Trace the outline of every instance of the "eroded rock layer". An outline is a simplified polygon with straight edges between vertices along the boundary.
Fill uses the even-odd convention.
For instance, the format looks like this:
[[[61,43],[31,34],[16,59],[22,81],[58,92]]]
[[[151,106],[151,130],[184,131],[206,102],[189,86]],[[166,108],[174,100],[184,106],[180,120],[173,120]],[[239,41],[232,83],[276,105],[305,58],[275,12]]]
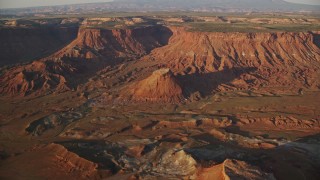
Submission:
[[[167,44],[167,39],[171,36],[171,32],[168,28],[161,26],[151,26],[149,27],[140,28],[132,29],[115,29],[111,30],[103,29],[85,28],[81,28],[78,33],[78,38],[61,50],[53,55],[55,57],[64,57],[93,59],[94,58],[104,58],[127,57],[132,57],[141,56],[149,52],[153,49],[161,46]]]
[[[140,101],[163,102],[177,102],[183,100],[183,90],[180,84],[170,70],[171,69],[160,69],[156,71],[155,71],[147,78],[135,84],[129,88],[131,92],[130,92],[132,96],[132,100],[136,101]]]
[[[218,91],[241,90],[285,90],[297,92],[301,88],[313,90],[318,90],[320,86],[319,72],[320,64],[319,33],[315,32],[307,32],[295,33],[291,32],[263,33],[228,33],[206,32],[190,32],[183,28],[158,26],[151,26],[132,29],[121,29],[109,30],[103,29],[81,28],[76,39],[67,46],[54,54],[46,58],[27,65],[14,67],[3,74],[0,78],[0,92],[4,95],[28,95],[34,93],[40,95],[50,91],[54,92],[76,88],[79,83],[87,83],[86,79],[93,77],[96,72],[104,68],[107,62],[116,67],[118,59],[134,60],[133,68],[123,66],[129,77],[135,71],[137,77],[130,77],[137,85],[132,90],[133,100],[144,101],[157,101],[172,102],[187,98],[193,99],[194,94],[198,94],[196,100],[199,96],[208,96]],[[154,66],[168,68],[173,72],[159,78],[154,75],[140,82],[135,78],[154,70]],[[115,74],[117,80],[107,87],[112,88],[118,88],[117,86],[123,84],[122,80],[127,77],[122,72]]]
[[[209,168],[204,168],[199,171],[199,175],[197,179],[202,180],[216,179],[219,180],[246,179],[267,180],[275,180],[275,177],[270,173],[266,173],[264,172],[258,167],[253,166],[243,161],[235,160],[231,159],[227,159],[222,163]]]
[[[92,76],[97,70],[102,68],[107,63],[121,57],[131,58],[140,56],[150,51],[154,48],[164,45],[171,32],[167,28],[160,26],[155,26],[153,27],[148,27],[135,29],[117,30],[85,29],[80,29],[77,38],[67,46],[59,51],[48,57],[26,65],[18,66],[11,68],[0,77],[0,92],[4,95],[23,95],[23,96],[31,94],[42,95],[50,91],[57,92],[74,88],[71,84],[75,84],[80,75],[80,81],[84,78],[90,78],[82,76]],[[84,62],[88,59],[100,60],[100,62]]]
[[[319,76],[320,60],[319,37],[318,33],[305,32],[295,33],[288,32],[266,33],[231,33],[199,32],[189,32],[182,28],[172,28],[173,34],[168,45],[155,50],[145,59],[155,59],[169,68],[175,73],[180,74],[183,82],[196,91],[200,91],[204,94],[209,93],[214,89],[227,90],[234,87],[241,89],[268,87],[276,88],[279,87],[285,87],[290,89],[299,88],[317,89],[320,87]],[[228,86],[218,86],[225,83]]]
[[[46,177],[50,179],[54,178],[57,179],[93,179],[97,178],[97,174],[98,172],[97,168],[97,164],[80,157],[76,154],[67,150],[66,148],[61,145],[53,143],[46,145],[42,145],[38,147],[34,147],[20,156],[13,157],[14,161],[7,161],[6,163],[9,167],[13,167],[15,168],[10,168],[5,171],[1,168],[1,174],[2,178],[9,179],[13,178],[13,174],[19,174],[20,178],[27,179],[32,179],[35,177],[40,178]],[[20,162],[18,164],[15,162]]]
[[[20,95],[24,96],[33,93],[39,94],[44,94],[50,90],[59,91],[68,90],[69,88],[67,84],[66,75],[71,74],[77,71],[77,69],[68,64],[61,61],[36,61],[32,63],[24,66],[15,67],[4,73],[0,78],[0,94],[16,95]]]

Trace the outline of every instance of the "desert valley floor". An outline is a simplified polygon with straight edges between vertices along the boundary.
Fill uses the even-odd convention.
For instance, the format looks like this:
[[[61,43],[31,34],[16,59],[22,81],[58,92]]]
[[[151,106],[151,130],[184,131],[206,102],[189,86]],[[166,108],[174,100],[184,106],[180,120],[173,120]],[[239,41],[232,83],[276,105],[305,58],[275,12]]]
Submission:
[[[161,16],[135,16],[131,17],[85,18],[57,18],[17,20],[1,20],[0,37],[1,54],[0,99],[0,179],[199,179],[274,179],[287,180],[302,179],[315,180],[320,178],[320,27],[316,26],[320,19],[315,17],[250,17],[216,16],[212,17],[194,16],[173,17]],[[224,33],[223,28],[232,28]]]

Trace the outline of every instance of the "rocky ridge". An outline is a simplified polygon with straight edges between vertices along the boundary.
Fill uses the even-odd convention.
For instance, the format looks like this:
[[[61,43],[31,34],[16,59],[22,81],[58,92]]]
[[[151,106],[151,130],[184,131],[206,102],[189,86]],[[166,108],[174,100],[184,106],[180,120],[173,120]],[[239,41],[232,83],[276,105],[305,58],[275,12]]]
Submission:
[[[320,61],[319,32],[310,32],[242,33],[194,32],[188,31],[184,28],[176,27],[151,26],[142,28],[109,30],[103,29],[81,28],[76,39],[64,48],[48,57],[26,65],[14,67],[1,75],[0,80],[0,92],[4,95],[27,95],[32,94],[41,95],[50,91],[55,92],[76,88],[79,83],[86,83],[85,79],[93,77],[94,73],[102,69],[106,64],[113,66],[121,62],[119,59],[133,59],[137,70],[141,66],[139,73],[143,73],[150,68],[147,63],[160,67],[168,68],[173,72],[159,79],[151,77],[139,82],[133,79],[137,85],[129,86],[134,90],[129,93],[134,101],[156,101],[161,100],[166,102],[179,101],[195,93],[200,93],[201,96],[208,96],[218,91],[241,90],[275,90],[284,89],[295,92],[301,88],[316,90],[320,87],[319,75]],[[82,82],[72,83],[80,74]],[[121,80],[121,73],[116,75]],[[157,84],[158,80],[165,81]]]

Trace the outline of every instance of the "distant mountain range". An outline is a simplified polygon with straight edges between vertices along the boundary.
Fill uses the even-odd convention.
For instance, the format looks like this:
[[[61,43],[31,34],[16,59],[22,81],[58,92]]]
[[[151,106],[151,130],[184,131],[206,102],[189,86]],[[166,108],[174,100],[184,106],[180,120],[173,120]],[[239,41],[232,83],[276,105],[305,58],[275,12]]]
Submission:
[[[126,4],[130,8],[134,9],[138,8],[148,10],[148,9],[157,10],[181,10],[204,11],[213,11],[221,9],[227,11],[241,11],[239,12],[246,11],[320,11],[320,6],[316,6],[296,4],[287,2],[282,0],[117,0],[112,3],[119,5],[119,8],[122,4]]]
[[[190,11],[213,12],[320,12],[320,5],[307,5],[290,3],[282,0],[115,0],[111,2],[101,3],[80,4],[70,5],[40,7],[36,7],[16,9],[1,9],[0,14],[24,14],[47,13],[86,13],[110,11],[130,11],[134,12],[143,11]]]

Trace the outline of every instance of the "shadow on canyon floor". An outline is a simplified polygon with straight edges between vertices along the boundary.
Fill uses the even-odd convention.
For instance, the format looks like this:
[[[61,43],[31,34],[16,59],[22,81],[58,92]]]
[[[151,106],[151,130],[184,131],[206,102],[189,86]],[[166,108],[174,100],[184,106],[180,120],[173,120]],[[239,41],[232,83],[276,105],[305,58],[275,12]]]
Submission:
[[[313,36],[314,36],[314,40],[313,41],[315,45],[319,48],[320,48],[320,34],[314,33]]]
[[[258,69],[257,68],[251,67],[246,67],[244,68],[237,68],[227,69],[220,71],[203,74],[196,73],[187,75],[184,75],[178,76],[179,81],[180,81],[185,88],[186,94],[192,94],[196,92],[198,92],[203,96],[207,96],[211,94],[215,90],[216,90],[219,85],[223,84],[227,84],[236,79],[240,77],[242,74],[254,72]]]

